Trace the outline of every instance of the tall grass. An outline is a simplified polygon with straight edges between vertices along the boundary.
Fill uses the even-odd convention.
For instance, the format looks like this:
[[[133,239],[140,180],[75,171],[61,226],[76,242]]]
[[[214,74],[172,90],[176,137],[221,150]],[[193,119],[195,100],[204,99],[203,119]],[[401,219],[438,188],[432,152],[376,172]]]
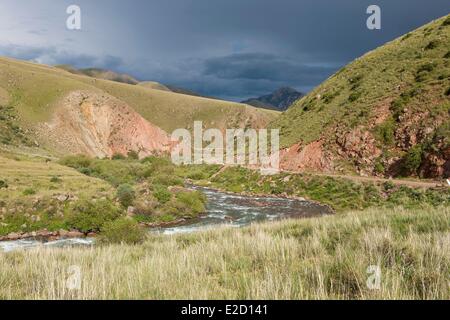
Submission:
[[[60,249],[41,249],[0,254],[0,298],[7,299],[196,299],[449,299],[450,243],[450,208],[419,209],[414,211],[398,208],[389,210],[375,209],[307,220],[293,220],[255,225],[239,230],[228,228],[187,235],[169,236],[151,236],[144,244],[133,246],[125,245],[99,246],[92,248]],[[367,268],[375,264],[382,269],[380,290],[372,290],[367,287]],[[65,284],[72,266],[79,266],[81,271],[81,285],[79,290],[69,290]]]

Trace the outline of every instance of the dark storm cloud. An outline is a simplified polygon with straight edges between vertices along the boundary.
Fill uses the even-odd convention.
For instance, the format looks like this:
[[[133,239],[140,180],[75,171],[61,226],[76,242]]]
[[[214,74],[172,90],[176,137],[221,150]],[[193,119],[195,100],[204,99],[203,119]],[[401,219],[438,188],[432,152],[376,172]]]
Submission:
[[[65,29],[66,7],[74,2],[70,0],[26,0],[20,1],[2,0],[0,7],[7,16],[1,22],[0,39],[11,43],[31,46],[26,36],[22,42],[17,42],[20,37],[10,35],[11,30],[17,30],[22,24],[26,34],[36,36],[34,46],[48,49],[9,50],[18,57],[27,58],[49,63],[70,63],[76,66],[89,66],[110,68],[116,71],[129,73],[141,79],[147,79],[187,88],[208,95],[239,100],[267,93],[281,86],[288,85],[303,91],[309,90],[324,80],[340,67],[367,52],[432,20],[449,13],[448,0],[228,0],[135,0],[131,2],[120,0],[76,0],[77,4],[82,8],[82,32],[70,32]],[[380,5],[382,12],[382,30],[371,31],[366,28],[367,7],[373,4]],[[23,21],[18,25],[11,21]]]
[[[205,61],[205,75],[215,76],[222,79],[237,79],[258,80],[281,81],[291,81],[294,83],[313,83],[331,72],[336,70],[336,68],[321,66],[306,65],[290,59],[276,56],[271,54],[253,53],[246,53],[244,54],[235,54],[223,57],[210,58]]]

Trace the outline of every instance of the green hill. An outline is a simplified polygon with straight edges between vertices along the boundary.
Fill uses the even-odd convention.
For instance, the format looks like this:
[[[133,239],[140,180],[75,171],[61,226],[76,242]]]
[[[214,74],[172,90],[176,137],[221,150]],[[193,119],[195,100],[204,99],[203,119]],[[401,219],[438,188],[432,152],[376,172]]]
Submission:
[[[69,72],[59,68],[6,58],[0,58],[0,106],[1,110],[0,125],[0,144],[15,145],[41,145],[50,146],[54,145],[47,134],[42,134],[35,128],[43,123],[47,123],[53,119],[57,110],[61,110],[65,100],[72,92],[81,92],[89,99],[94,101],[106,96],[116,104],[124,104],[155,126],[169,133],[178,128],[192,128],[194,120],[202,120],[206,127],[215,127],[219,128],[252,126],[257,127],[265,126],[276,117],[277,113],[257,109],[243,104],[184,95],[171,92],[153,89],[147,87],[93,78],[89,76]]]
[[[58,65],[54,67],[56,67],[64,70],[74,74],[84,75],[95,78],[99,79],[108,80],[124,83],[131,84],[137,84],[140,82],[132,76],[125,74],[121,74],[108,70],[97,68],[91,68],[77,69],[69,65]]]
[[[419,175],[425,177],[448,177],[450,173],[449,119],[450,99],[450,15],[432,22],[361,57],[342,69],[306,96],[293,104],[288,111],[273,123],[272,127],[281,129],[281,142],[284,147],[290,147],[283,155],[283,163],[286,168],[294,170],[305,169],[338,172],[357,172],[361,174],[394,175]]]

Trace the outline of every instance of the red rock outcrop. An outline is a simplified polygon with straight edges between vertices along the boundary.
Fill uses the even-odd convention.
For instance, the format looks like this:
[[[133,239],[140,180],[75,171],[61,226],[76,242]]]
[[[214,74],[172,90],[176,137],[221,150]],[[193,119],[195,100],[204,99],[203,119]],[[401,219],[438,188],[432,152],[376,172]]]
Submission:
[[[40,127],[48,137],[50,141],[54,143],[57,148],[75,154],[85,154],[100,157],[108,157],[118,153],[126,155],[131,150],[138,152],[139,156],[144,157],[152,154],[170,151],[172,145],[168,134],[160,128],[153,125],[137,113],[125,103],[108,95],[85,91],[75,91],[66,96],[57,110],[51,122],[45,124]]]

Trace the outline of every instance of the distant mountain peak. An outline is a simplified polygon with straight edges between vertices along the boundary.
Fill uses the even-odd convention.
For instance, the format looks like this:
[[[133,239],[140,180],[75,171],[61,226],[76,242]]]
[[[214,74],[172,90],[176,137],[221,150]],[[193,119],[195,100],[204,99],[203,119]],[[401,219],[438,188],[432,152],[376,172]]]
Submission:
[[[282,87],[274,91],[273,93],[256,98],[252,98],[242,102],[256,107],[268,109],[272,109],[276,110],[283,111],[287,110],[292,104],[304,95],[293,88],[285,86],[287,87]]]

